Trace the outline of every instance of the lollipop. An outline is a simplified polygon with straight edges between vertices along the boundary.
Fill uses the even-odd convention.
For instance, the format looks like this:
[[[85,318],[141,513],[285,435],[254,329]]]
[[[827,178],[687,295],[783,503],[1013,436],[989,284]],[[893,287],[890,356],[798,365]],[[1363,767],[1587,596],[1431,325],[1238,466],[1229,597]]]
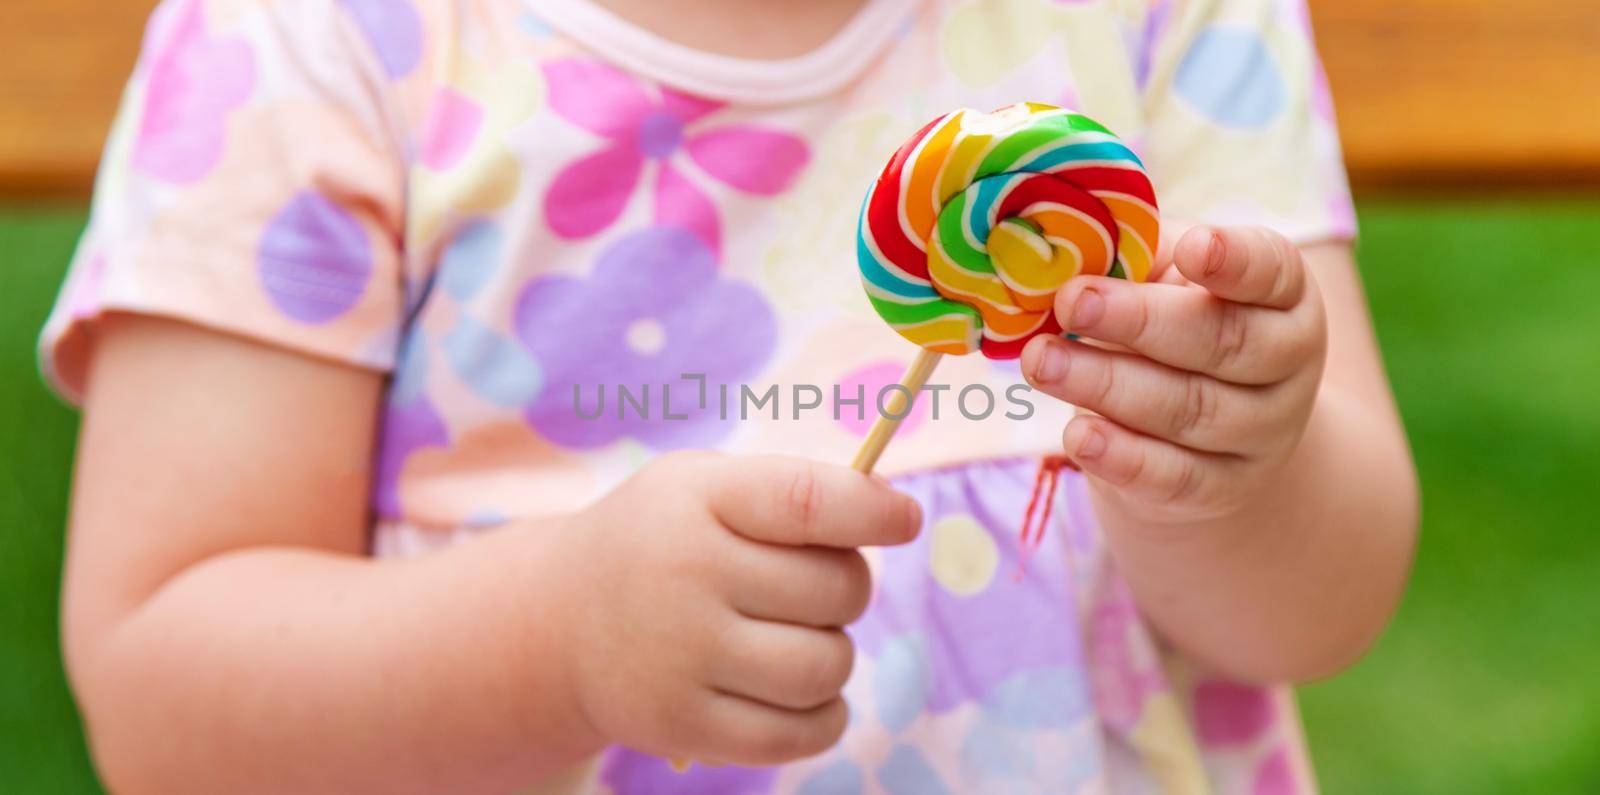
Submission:
[[[1085,116],[1049,105],[1023,102],[988,114],[962,109],[933,120],[900,147],[870,190],[858,226],[858,260],[865,289],[874,308],[900,335],[922,347],[857,454],[852,467],[869,473],[943,354],[965,355],[977,351],[995,359],[1015,359],[1032,336],[1062,333],[1052,313],[1054,295],[1066,281],[1077,274],[1108,275],[1142,282],[1150,272],[1158,239],[1158,212],[1153,188],[1137,156],[1106,128]],[[679,772],[688,768],[686,760],[672,761]],[[1039,529],[1048,518],[1048,501]]]
[[[858,470],[870,471],[917,394],[943,354],[965,355],[977,351],[993,359],[1016,359],[1029,338],[1062,332],[1052,313],[1054,293],[1070,278],[1079,274],[1104,275],[1143,281],[1150,272],[1159,235],[1158,209],[1151,183],[1138,157],[1104,126],[1075,112],[1043,104],[1023,102],[987,114],[964,109],[941,116],[920,130],[896,152],[867,195],[858,227],[858,261],[865,289],[874,309],[899,334],[922,348],[853,463]]]

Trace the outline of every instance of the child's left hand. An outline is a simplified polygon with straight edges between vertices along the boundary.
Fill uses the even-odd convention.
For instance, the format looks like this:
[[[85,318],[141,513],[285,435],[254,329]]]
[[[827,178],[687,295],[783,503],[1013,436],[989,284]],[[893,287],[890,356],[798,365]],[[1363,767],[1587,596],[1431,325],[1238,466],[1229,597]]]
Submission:
[[[1067,425],[1062,438],[1066,452],[1095,482],[1126,502],[1126,508],[1151,521],[1195,520],[1225,515],[1258,494],[1299,443],[1315,402],[1326,355],[1327,331],[1323,300],[1298,249],[1283,236],[1263,228],[1200,228],[1183,235],[1159,280],[1145,285],[1107,277],[1075,277],[1056,296],[1055,312],[1063,328],[1100,346],[1043,335],[1025,348],[1021,367],[1033,387],[1086,410]]]

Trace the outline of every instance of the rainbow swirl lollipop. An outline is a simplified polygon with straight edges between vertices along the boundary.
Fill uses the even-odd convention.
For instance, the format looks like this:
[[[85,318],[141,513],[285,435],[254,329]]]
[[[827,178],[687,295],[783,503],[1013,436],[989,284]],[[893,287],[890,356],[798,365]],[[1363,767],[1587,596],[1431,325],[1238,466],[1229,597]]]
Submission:
[[[1137,156],[1105,127],[1083,115],[1048,105],[1023,102],[987,114],[964,109],[940,117],[920,130],[896,152],[868,193],[858,226],[858,261],[866,293],[876,311],[894,330],[923,349],[858,453],[852,466],[870,472],[908,410],[911,399],[921,388],[943,354],[962,355],[977,351],[996,359],[1017,359],[1030,337],[1062,332],[1052,313],[1054,294],[1068,279],[1080,274],[1106,275],[1143,281],[1151,270],[1159,234],[1158,208],[1151,182]]]
[[[865,289],[876,311],[900,334],[928,351],[960,355],[980,350],[993,359],[1017,358],[1029,337],[1062,332],[1051,312],[1054,293],[1075,274],[1111,275],[1143,282],[1150,270],[1159,234],[1158,210],[1152,185],[1138,157],[1106,128],[1081,114],[1047,105],[1026,102],[986,113],[959,109],[926,125],[898,150],[869,192],[859,223],[858,260]]]

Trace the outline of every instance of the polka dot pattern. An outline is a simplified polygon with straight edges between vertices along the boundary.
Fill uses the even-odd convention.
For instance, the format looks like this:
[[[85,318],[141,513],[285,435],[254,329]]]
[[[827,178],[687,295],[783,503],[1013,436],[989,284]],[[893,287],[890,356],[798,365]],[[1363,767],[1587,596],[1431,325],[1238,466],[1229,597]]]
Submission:
[[[1230,25],[1213,25],[1200,33],[1178,66],[1175,82],[1176,93],[1215,122],[1226,127],[1263,128],[1279,118],[1288,106],[1289,94],[1278,64],[1258,31]]]
[[[239,333],[368,368],[394,367],[373,466],[376,553],[418,553],[539,512],[578,510],[660,451],[684,446],[845,461],[871,419],[834,421],[827,407],[790,421],[790,385],[806,382],[875,400],[900,375],[908,354],[865,313],[853,276],[826,266],[849,254],[864,176],[926,113],[955,96],[989,108],[1023,97],[1095,107],[1113,76],[1153,111],[1125,139],[1171,181],[1177,209],[1314,233],[1353,225],[1338,179],[1331,105],[1288,0],[1256,20],[1169,0],[958,0],[908,20],[840,116],[688,95],[577,43],[529,2],[485,17],[461,3],[402,0],[307,2],[162,0],[102,179],[92,228],[46,345],[95,322],[107,306],[224,322]],[[1286,703],[1222,682],[1173,680],[1143,618],[1108,563],[1082,479],[1068,473],[1042,546],[1024,561],[1016,534],[1037,473],[1038,436],[1008,422],[968,424],[955,409],[961,385],[983,382],[997,395],[1021,380],[1015,363],[949,362],[937,419],[925,394],[895,444],[911,474],[896,481],[927,508],[927,530],[911,544],[873,551],[874,603],[851,631],[861,659],[845,696],[855,710],[841,745],[820,758],[774,769],[708,768],[677,774],[662,760],[618,748],[600,763],[600,791],[675,793],[1099,792],[1125,780],[1150,792],[1158,785],[1128,749],[1188,752],[1216,795],[1283,795],[1301,780],[1301,756],[1279,722]],[[783,387],[781,422],[725,422],[716,414],[717,384]],[[1087,37],[1086,50],[1133,54],[1127,75],[1084,71],[1070,43]],[[650,385],[650,423],[617,420],[616,384]],[[605,419],[573,421],[573,385],[609,385]],[[710,408],[698,407],[684,372],[708,373]],[[1125,25],[1124,35],[1082,36],[1087,19]],[[1065,421],[1038,399],[1033,429]],[[1091,54],[1087,62],[1120,71],[1124,64]],[[661,421],[665,403],[689,420]]]
[[[898,733],[907,729],[915,718],[925,710],[931,687],[932,673],[927,655],[926,641],[921,635],[911,634],[888,640],[880,654],[874,677],[878,720],[892,732]]]
[[[248,42],[239,36],[217,36],[210,33],[204,3],[191,0],[163,7],[159,18],[173,22],[165,37],[147,57],[149,71],[132,163],[143,173],[168,183],[185,184],[197,182],[212,172],[223,157],[231,114],[249,99],[256,83],[256,58]]]
[[[862,773],[858,765],[848,760],[841,759],[834,762],[809,778],[796,790],[796,795],[858,795],[863,792],[864,782]]]
[[[1270,728],[1274,715],[1269,691],[1263,688],[1217,680],[1209,680],[1197,685],[1194,695],[1194,710],[1197,734],[1203,744],[1214,747],[1242,745],[1251,742]]]
[[[419,160],[425,167],[438,171],[448,170],[461,162],[481,129],[484,118],[484,108],[468,96],[452,88],[443,88],[438,91],[421,133]]]
[[[1298,789],[1287,750],[1280,748],[1271,754],[1258,769],[1253,781],[1252,795],[1296,795]]]
[[[979,779],[1009,779],[1028,775],[1032,772],[1033,759],[1024,747],[1024,737],[1015,731],[992,722],[984,722],[979,724],[963,743],[961,753],[962,766],[969,776]]]
[[[389,389],[389,398],[391,402],[403,405],[412,403],[424,396],[429,376],[429,366],[428,347],[422,333],[416,329],[401,341]]]
[[[1090,706],[1090,696],[1077,668],[1061,667],[1031,669],[1020,673],[1001,683],[985,701],[985,713],[1001,724],[1021,729],[1066,728],[1088,713]]]
[[[408,75],[419,65],[422,56],[423,38],[422,20],[411,0],[339,0],[352,16],[373,49],[389,77],[397,79]]]
[[[457,301],[468,301],[477,296],[490,281],[499,262],[504,244],[504,235],[497,223],[487,220],[476,220],[458,233],[445,250],[438,266],[438,277],[445,292]]]
[[[888,758],[879,769],[878,778],[883,789],[891,795],[949,795],[950,789],[938,772],[917,748],[909,745],[900,745],[893,749]]]
[[[995,575],[999,562],[999,554],[994,539],[971,515],[959,514],[943,518],[931,528],[930,564],[932,573],[938,584],[956,596],[976,594],[989,586]]]
[[[258,250],[258,271],[261,284],[279,310],[292,319],[309,324],[326,323],[350,311],[362,297],[373,270],[373,260],[366,232],[351,214],[316,191],[300,192],[265,227]]]
[[[542,372],[537,362],[518,344],[500,335],[487,325],[468,316],[461,316],[454,328],[440,340],[440,345],[454,372],[480,397],[494,404],[510,408],[522,408],[537,397],[543,384]]]

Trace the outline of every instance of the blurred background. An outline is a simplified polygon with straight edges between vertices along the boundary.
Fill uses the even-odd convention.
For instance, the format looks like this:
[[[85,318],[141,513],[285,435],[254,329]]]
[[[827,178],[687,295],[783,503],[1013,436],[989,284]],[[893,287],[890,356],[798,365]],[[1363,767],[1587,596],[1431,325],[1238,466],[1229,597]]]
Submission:
[[[1313,14],[1337,104],[1361,222],[1360,259],[1384,351],[1422,475],[1425,504],[1423,539],[1412,586],[1394,624],[1370,656],[1349,672],[1301,691],[1313,753],[1327,793],[1600,793],[1600,545],[1592,540],[1600,524],[1600,259],[1600,7],[1595,0],[1312,0]],[[57,653],[56,594],[76,417],[46,392],[37,375],[33,345],[85,218],[94,165],[152,0],[0,0],[0,453],[0,764],[6,792],[97,792]]]

